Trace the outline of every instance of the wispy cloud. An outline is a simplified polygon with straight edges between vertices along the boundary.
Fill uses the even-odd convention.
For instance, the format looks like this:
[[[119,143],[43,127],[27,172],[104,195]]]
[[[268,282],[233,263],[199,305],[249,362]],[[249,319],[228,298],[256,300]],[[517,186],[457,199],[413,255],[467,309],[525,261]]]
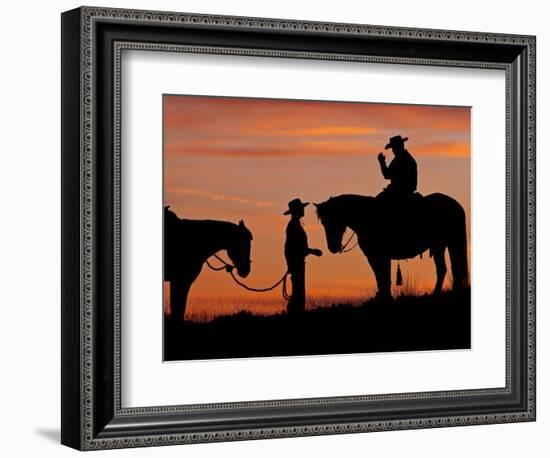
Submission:
[[[164,135],[165,151],[168,157],[207,155],[216,156],[222,155],[248,157],[353,155],[378,152],[386,144],[389,137],[398,134],[410,137],[410,145],[423,145],[416,150],[416,154],[434,154],[439,145],[455,143],[452,149],[442,149],[438,154],[445,156],[468,155],[469,141],[470,115],[469,107],[457,107],[378,104],[341,102],[296,101],[269,99],[224,98],[192,96],[166,96],[164,107]]]
[[[380,130],[372,127],[368,127],[337,125],[319,125],[319,126],[296,129],[284,129],[276,132],[272,132],[284,137],[288,136],[293,137],[300,137],[304,136],[309,137],[336,137],[341,136],[345,137],[370,135],[381,132]]]
[[[424,155],[448,156],[457,157],[470,157],[470,144],[462,142],[433,142],[428,144],[419,145],[415,152]]]
[[[215,193],[200,189],[188,188],[171,187],[165,189],[166,194],[169,195],[179,194],[205,197],[214,201],[225,202],[231,202],[245,205],[249,205],[259,207],[273,207],[275,203],[268,201],[256,200],[236,195],[230,195]]]

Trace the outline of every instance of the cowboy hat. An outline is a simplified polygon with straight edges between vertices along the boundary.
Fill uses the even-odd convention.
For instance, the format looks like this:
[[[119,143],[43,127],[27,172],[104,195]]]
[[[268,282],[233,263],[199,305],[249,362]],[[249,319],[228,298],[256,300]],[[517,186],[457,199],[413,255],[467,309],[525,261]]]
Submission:
[[[392,147],[392,146],[402,144],[408,140],[408,137],[401,137],[401,135],[396,135],[398,136],[391,137],[389,140],[389,142],[385,147],[386,150]]]
[[[282,214],[287,215],[292,214],[299,210],[305,208],[308,204],[309,206],[309,202],[304,203],[298,198],[291,200],[288,204],[289,209]]]

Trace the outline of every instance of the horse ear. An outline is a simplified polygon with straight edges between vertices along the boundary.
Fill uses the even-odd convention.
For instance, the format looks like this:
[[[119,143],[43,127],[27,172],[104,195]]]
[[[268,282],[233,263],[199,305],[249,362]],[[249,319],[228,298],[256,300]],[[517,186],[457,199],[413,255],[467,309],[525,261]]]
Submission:
[[[244,221],[242,220],[240,220],[238,225],[240,229],[245,231],[246,235],[247,233],[251,241],[253,238],[252,234],[250,231],[245,225]]]

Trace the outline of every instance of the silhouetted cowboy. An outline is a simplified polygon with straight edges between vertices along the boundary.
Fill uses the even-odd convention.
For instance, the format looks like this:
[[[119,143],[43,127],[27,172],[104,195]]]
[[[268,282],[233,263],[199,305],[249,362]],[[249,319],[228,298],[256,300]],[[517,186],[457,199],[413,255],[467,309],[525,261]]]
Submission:
[[[384,154],[379,152],[378,159],[384,178],[390,180],[390,184],[377,196],[377,200],[382,206],[386,224],[384,232],[386,239],[390,241],[396,251],[402,250],[408,245],[421,243],[422,234],[414,229],[414,221],[422,218],[422,196],[416,192],[417,184],[417,163],[410,153],[406,150],[404,145],[408,138],[397,135],[389,139],[389,143],[385,146],[386,150],[391,148],[395,157],[387,167]]]
[[[304,208],[310,203],[302,203],[299,198],[291,200],[288,204],[289,209],[283,215],[292,215],[286,229],[285,256],[292,284],[292,294],[287,305],[287,312],[291,315],[301,314],[305,309],[305,258],[310,254],[317,256],[322,256],[322,251],[318,249],[308,247],[307,236],[300,219],[304,216]]]
[[[417,187],[417,165],[415,160],[409,152],[405,149],[404,144],[408,139],[407,137],[404,138],[400,135],[389,138],[389,143],[385,146],[386,150],[391,148],[395,157],[387,167],[385,155],[381,152],[378,156],[378,159],[384,178],[390,180],[390,184],[384,189],[385,191],[396,192],[406,194],[411,194],[415,192]]]

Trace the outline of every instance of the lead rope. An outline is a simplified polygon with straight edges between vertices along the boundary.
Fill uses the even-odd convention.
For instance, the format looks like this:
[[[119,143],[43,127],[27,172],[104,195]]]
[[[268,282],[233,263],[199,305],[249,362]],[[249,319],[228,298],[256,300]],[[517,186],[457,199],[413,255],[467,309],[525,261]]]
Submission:
[[[274,289],[282,283],[282,295],[285,300],[290,300],[290,295],[288,294],[287,283],[287,278],[290,272],[286,271],[280,279],[273,285],[269,287],[265,288],[257,288],[251,287],[241,282],[235,275],[233,271],[235,267],[234,265],[230,264],[217,255],[216,254],[212,255],[224,265],[218,267],[213,266],[207,259],[206,263],[211,270],[217,271],[226,270],[231,276],[235,283],[249,291],[256,292],[265,292],[270,291]]]

